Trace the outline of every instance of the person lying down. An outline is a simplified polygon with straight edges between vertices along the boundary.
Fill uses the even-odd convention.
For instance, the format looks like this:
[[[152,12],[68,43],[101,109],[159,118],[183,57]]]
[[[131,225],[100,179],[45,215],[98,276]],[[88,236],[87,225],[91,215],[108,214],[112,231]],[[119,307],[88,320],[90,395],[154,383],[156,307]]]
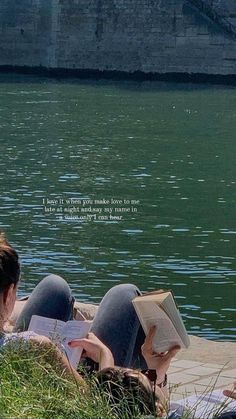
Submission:
[[[137,409],[137,399],[139,400],[138,407],[142,413],[165,417],[169,408],[169,402],[167,373],[172,360],[180,348],[175,346],[165,353],[154,352],[152,343],[156,331],[154,327],[150,329],[146,337],[145,336],[132,304],[132,299],[141,293],[136,286],[131,284],[122,284],[111,288],[103,298],[92,325],[91,331],[86,338],[70,341],[70,347],[80,347],[83,351],[83,356],[91,362],[92,369],[97,372],[97,381],[100,387],[108,386],[111,404],[117,405],[118,396],[117,383],[123,390],[131,392],[132,397],[127,396],[130,406],[132,419],[132,408]],[[14,332],[9,334],[5,330],[5,325],[14,308],[21,270],[18,255],[14,248],[8,243],[4,235],[0,233],[0,347],[5,349],[19,338],[53,350],[58,363],[65,372],[80,382],[82,388],[88,391],[88,386],[83,376],[71,366],[64,354],[54,344],[50,339],[27,331],[30,320],[34,314],[58,320],[67,321],[73,318],[73,306],[74,300],[69,286],[60,276],[50,275],[42,280],[35,288],[17,319]],[[225,390],[225,395],[235,399],[235,389],[231,392]],[[136,364],[140,366],[139,370],[135,369]],[[131,400],[136,400],[135,405]]]

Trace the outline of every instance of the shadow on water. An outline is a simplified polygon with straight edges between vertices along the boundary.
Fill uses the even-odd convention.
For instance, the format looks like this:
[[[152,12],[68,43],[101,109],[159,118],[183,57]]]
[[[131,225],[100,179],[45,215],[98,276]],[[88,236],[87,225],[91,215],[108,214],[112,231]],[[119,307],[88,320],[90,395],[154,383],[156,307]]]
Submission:
[[[50,84],[56,83],[85,85],[89,85],[99,87],[113,86],[122,90],[140,91],[140,89],[154,92],[158,91],[162,92],[163,91],[191,91],[196,90],[201,91],[219,89],[221,88],[231,90],[236,88],[236,78],[225,77],[216,76],[216,78],[209,76],[209,78],[203,77],[198,77],[191,79],[190,75],[173,74],[172,77],[161,79],[160,76],[156,78],[145,77],[132,77],[132,73],[130,77],[125,73],[123,76],[118,74],[117,77],[114,72],[107,76],[101,72],[97,74],[92,73],[89,77],[89,72],[76,76],[76,74],[64,72],[44,74],[40,75],[40,71],[34,73],[30,67],[24,74],[24,69],[19,69],[19,71],[7,71],[0,68],[0,83],[19,83]]]

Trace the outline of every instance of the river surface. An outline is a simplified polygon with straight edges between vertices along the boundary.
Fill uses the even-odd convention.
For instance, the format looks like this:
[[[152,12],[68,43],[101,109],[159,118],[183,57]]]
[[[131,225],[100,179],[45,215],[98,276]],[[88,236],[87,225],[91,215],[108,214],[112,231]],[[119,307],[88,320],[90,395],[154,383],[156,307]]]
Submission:
[[[236,118],[236,87],[148,82],[58,80],[20,75],[0,75],[0,229],[5,231],[9,240],[20,252],[22,263],[22,280],[19,290],[20,297],[29,293],[40,279],[49,273],[61,274],[70,284],[77,299],[97,303],[108,289],[115,284],[133,282],[144,292],[162,287],[173,290],[188,331],[193,334],[211,339],[236,340]]]

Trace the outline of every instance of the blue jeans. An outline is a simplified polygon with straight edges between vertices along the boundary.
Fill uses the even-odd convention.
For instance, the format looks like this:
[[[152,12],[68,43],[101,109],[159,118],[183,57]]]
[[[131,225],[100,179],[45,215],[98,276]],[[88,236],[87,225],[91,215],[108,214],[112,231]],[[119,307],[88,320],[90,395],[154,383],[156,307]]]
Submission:
[[[53,274],[44,278],[35,288],[31,294],[17,320],[14,330],[15,331],[19,332],[27,330],[31,319],[32,315],[37,315],[64,321],[67,321],[73,318],[73,309],[74,299],[72,296],[70,288],[64,279],[59,276]]]
[[[91,330],[105,345],[109,347],[114,357],[115,364],[120,366],[129,367],[146,368],[146,364],[141,354],[141,346],[144,341],[145,337],[144,333],[132,304],[132,299],[141,294],[139,290],[136,286],[129,284],[122,284],[113,287],[106,293],[99,306],[97,313],[93,322]],[[69,320],[73,318],[73,307],[74,299],[72,296],[70,288],[64,279],[56,275],[49,275],[40,282],[35,288],[30,296],[16,322],[15,331],[24,331],[28,329],[29,323],[33,314],[65,321]]]
[[[112,287],[105,295],[100,304],[96,315],[92,325],[91,331],[105,344],[109,347],[114,357],[115,365],[132,368],[139,368],[143,369],[147,368],[146,364],[141,354],[141,346],[144,342],[145,336],[133,306],[132,299],[141,294],[138,288],[131,284],[123,284]]]

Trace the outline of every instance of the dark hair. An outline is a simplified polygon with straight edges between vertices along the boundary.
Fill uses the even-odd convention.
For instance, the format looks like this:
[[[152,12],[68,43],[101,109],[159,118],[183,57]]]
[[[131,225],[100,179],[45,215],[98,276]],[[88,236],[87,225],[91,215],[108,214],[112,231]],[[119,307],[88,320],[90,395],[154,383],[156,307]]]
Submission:
[[[19,258],[17,253],[8,242],[5,237],[4,233],[0,232],[0,293],[2,292],[12,284],[17,284],[20,278],[20,267]]]
[[[157,401],[150,386],[144,384],[140,378],[141,371],[133,370],[137,375],[132,374],[132,370],[120,367],[114,367],[112,368],[106,368],[97,373],[97,379],[99,386],[103,393],[108,399],[109,403],[119,412],[119,408],[122,408],[122,405],[125,405],[127,412],[128,410],[129,417],[133,419],[138,414],[146,414],[144,415],[154,414],[156,408],[155,403]]]

